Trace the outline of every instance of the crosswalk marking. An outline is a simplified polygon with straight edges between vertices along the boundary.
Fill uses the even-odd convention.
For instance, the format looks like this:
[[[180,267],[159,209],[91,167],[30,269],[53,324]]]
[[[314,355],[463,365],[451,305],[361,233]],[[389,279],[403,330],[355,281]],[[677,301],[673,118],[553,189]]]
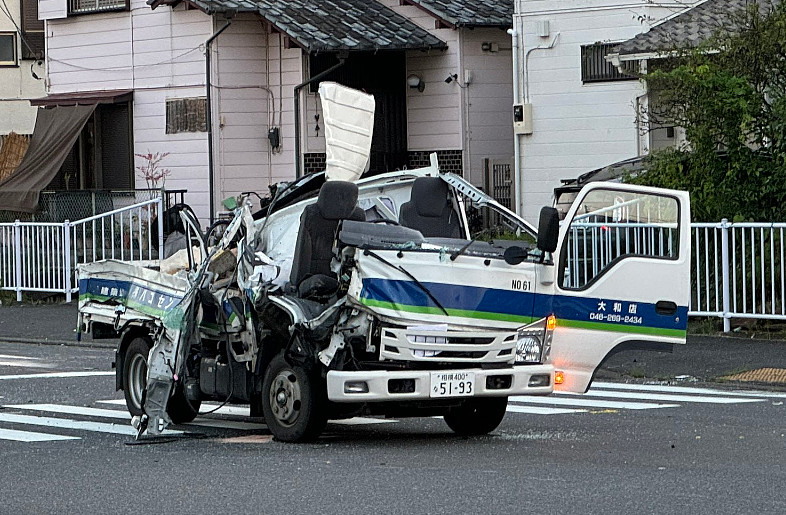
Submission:
[[[54,372],[46,373],[28,374],[6,375],[0,375],[0,380],[34,379],[47,378],[65,378],[80,377],[103,376],[115,375],[117,373],[113,371],[75,371],[73,372]]]
[[[714,396],[705,396],[640,392],[622,391],[594,390],[590,390],[583,396],[596,397],[610,397],[628,399],[633,399],[657,401],[699,403],[729,404],[740,403],[763,402],[765,399],[753,398],[738,398]],[[554,392],[558,395],[570,395],[563,392]]]
[[[508,404],[506,411],[511,412],[544,415],[561,414],[578,413],[585,412],[588,410],[582,409],[550,408],[539,406],[527,406],[516,404]]]
[[[665,408],[677,408],[687,403],[730,404],[764,402],[771,398],[785,398],[786,394],[752,391],[745,392],[684,386],[632,384],[598,382],[585,394],[558,392],[550,396],[510,396],[507,411],[514,414],[545,415],[560,415],[586,413],[594,409],[643,410]],[[3,407],[24,412],[37,412],[42,416],[0,412],[0,423],[15,424],[133,436],[137,433],[128,423],[131,416],[125,409],[125,399],[97,400],[98,407],[46,403],[34,404],[11,404]],[[265,425],[254,420],[244,421],[209,417],[199,417],[188,425],[220,429],[253,431],[266,429]],[[77,437],[6,428],[0,428],[0,440],[27,442],[37,442],[81,439]],[[250,413],[249,405],[222,405],[216,402],[204,402],[201,407],[202,411],[210,411],[217,408],[216,413],[226,415],[248,417]],[[354,417],[349,419],[329,421],[337,425],[360,425],[395,423],[399,420],[367,417]],[[114,372],[67,372],[52,374],[29,374],[21,377],[76,377],[88,375],[110,375]],[[74,420],[61,417],[65,415],[97,419],[102,421]],[[168,430],[164,434],[182,434],[182,431]],[[114,419],[118,423],[107,423]]]
[[[41,358],[4,354],[0,354],[0,366],[18,367],[25,368],[53,368],[53,365],[41,362]]]
[[[219,408],[220,404],[215,403],[203,402],[200,409],[201,412],[213,412],[210,414],[216,414],[237,416],[250,417],[250,407],[246,406],[230,405],[226,405]],[[125,406],[126,404],[125,399],[111,399],[107,400],[99,400],[98,403]]]
[[[71,429],[105,433],[129,436],[137,436],[137,431],[129,425],[86,421],[79,421],[67,419],[13,414],[0,413],[0,422],[4,422],[16,424],[42,426],[66,429]],[[165,430],[164,434],[174,435],[183,433],[181,431],[169,430]]]
[[[66,405],[44,404],[29,404],[27,405],[9,405],[5,407],[23,410],[29,410],[63,414],[79,415],[104,418],[127,420],[131,420],[131,414],[126,411],[107,409]],[[214,419],[196,419],[186,425],[243,430],[257,430],[267,428],[265,424],[237,421]]]
[[[623,383],[592,382],[592,390],[605,389],[620,390],[643,391],[666,392],[725,396],[754,397],[759,397],[786,398],[786,393],[779,393],[760,391],[719,390],[715,389],[698,387],[668,385]]]
[[[0,428],[0,440],[7,440],[23,442],[38,442],[51,441],[74,440],[79,440],[79,437],[35,432]]]
[[[521,402],[529,404],[544,404],[557,405],[578,406],[594,408],[626,409],[637,410],[679,407],[679,404],[670,404],[629,402],[589,399],[574,397],[570,398],[554,397],[514,396],[508,399],[514,402]]]

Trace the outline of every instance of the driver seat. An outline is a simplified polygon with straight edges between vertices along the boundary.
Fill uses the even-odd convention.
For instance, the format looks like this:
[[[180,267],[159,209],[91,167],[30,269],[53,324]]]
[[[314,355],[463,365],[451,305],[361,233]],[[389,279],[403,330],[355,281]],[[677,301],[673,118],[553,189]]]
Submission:
[[[340,222],[347,219],[358,221],[365,221],[364,211],[357,206],[358,189],[356,184],[344,181],[327,181],[321,186],[317,202],[305,207],[300,218],[300,224],[289,282],[298,289],[298,295],[304,298],[329,295],[335,292],[338,286],[337,278],[330,268],[336,232]]]
[[[458,215],[453,208],[449,196],[448,185],[438,177],[419,177],[414,182],[411,189],[411,196],[410,201],[402,204],[399,219],[401,225],[420,231],[424,237],[462,238],[461,228]]]

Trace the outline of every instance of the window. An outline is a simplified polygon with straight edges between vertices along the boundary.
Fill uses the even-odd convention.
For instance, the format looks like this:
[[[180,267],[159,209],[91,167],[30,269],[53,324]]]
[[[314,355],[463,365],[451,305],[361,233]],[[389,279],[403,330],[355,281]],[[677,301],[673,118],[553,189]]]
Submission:
[[[10,33],[0,33],[0,66],[17,66],[16,36],[16,32]]]
[[[663,259],[677,259],[679,246],[679,216],[677,199],[671,197],[615,190],[596,189],[588,193],[581,203],[569,227],[564,248],[564,272],[562,283],[564,288],[581,289],[625,257],[634,256]]]
[[[616,43],[596,43],[591,45],[585,45],[581,47],[581,72],[582,82],[586,83],[593,82],[600,82],[636,79],[634,65],[631,63],[623,63],[629,68],[626,73],[621,73],[616,66],[605,60],[605,56],[613,52],[613,49]]]
[[[166,101],[166,134],[173,134],[185,132],[207,132],[206,118],[207,108],[206,98],[202,98],[170,99]]]
[[[74,14],[85,13],[93,13],[109,11],[126,10],[129,8],[129,4],[128,0],[70,0],[70,13]]]
[[[44,21],[38,19],[38,0],[22,0],[21,5],[22,22],[21,27],[24,40],[21,45],[21,55],[22,59],[38,59],[43,58],[45,45],[44,42]]]

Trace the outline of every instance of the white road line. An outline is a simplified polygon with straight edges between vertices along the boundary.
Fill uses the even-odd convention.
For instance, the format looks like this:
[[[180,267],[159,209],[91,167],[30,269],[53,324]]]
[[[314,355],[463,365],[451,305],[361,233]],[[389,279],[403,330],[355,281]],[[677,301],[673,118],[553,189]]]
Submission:
[[[250,417],[250,409],[248,406],[227,405],[220,408],[216,411],[212,413],[218,414],[238,416]],[[109,399],[107,400],[98,400],[97,403],[116,405],[126,405],[125,400],[121,399]],[[204,412],[211,411],[219,406],[219,403],[207,403],[203,402],[201,405],[200,411]]]
[[[632,399],[656,401],[699,403],[722,404],[744,403],[759,402],[764,402],[766,399],[750,398],[740,398],[713,396],[681,395],[675,394],[665,394],[641,392],[609,391],[593,391],[591,390],[583,395],[590,397],[608,397],[626,399]],[[559,395],[569,395],[562,392],[554,392]]]
[[[125,399],[108,399],[106,400],[100,400],[96,401],[97,403],[115,405],[121,405],[125,407],[126,403]]]
[[[23,442],[38,442],[49,441],[72,440],[79,440],[79,437],[50,434],[27,431],[23,431],[0,428],[0,440],[9,440]]]
[[[547,407],[514,405],[508,404],[506,411],[517,413],[540,414],[544,415],[559,414],[564,414],[585,412],[588,410],[582,409],[549,408]]]
[[[16,367],[25,368],[53,368],[52,365],[43,364],[39,362],[32,361],[23,359],[0,359],[0,366]]]
[[[67,419],[0,413],[0,422],[61,428],[131,436],[136,436],[137,431],[129,425],[123,424],[119,425],[107,423],[95,422],[79,421]],[[182,434],[182,431],[165,430],[163,434],[168,435]]]
[[[731,395],[745,397],[759,397],[786,398],[786,393],[776,393],[761,391],[719,390],[715,389],[684,386],[637,384],[593,382],[590,390],[601,389],[610,389],[640,391],[670,392],[675,393],[692,393],[710,395],[718,395],[727,396]]]
[[[7,375],[0,375],[0,380],[32,379],[51,378],[87,377],[96,376],[113,376],[117,373],[113,371],[76,371],[72,372],[55,372],[47,373],[29,374]]]
[[[37,360],[41,360],[42,358],[26,356],[14,355],[4,354],[0,354],[0,359],[18,359]]]
[[[329,423],[331,424],[346,425],[362,425],[377,424],[396,423],[400,421],[393,419],[385,419],[366,417],[353,417],[353,418],[338,420],[330,420]]]
[[[94,417],[127,420],[131,419],[130,413],[118,410],[96,408],[66,405],[44,404],[29,404],[27,405],[8,405],[4,407],[24,410],[28,410],[75,415],[80,415]],[[187,424],[196,426],[228,429],[247,430],[256,430],[268,428],[265,424],[246,422],[224,420],[201,418],[193,421]]]
[[[592,408],[626,409],[637,410],[665,408],[679,407],[680,405],[674,404],[647,403],[600,400],[573,397],[569,398],[561,397],[511,396],[508,401],[519,402],[527,404],[536,404],[557,405],[578,406]]]

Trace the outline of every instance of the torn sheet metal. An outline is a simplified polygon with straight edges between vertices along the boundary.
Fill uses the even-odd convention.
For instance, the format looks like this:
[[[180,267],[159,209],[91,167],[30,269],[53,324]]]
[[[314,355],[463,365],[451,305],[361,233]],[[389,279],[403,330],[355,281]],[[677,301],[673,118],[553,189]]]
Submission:
[[[121,305],[154,317],[163,317],[181,301],[189,287],[188,281],[183,274],[170,275],[119,261],[107,260],[78,266],[79,282],[79,305],[80,311],[90,303],[104,303]]]

